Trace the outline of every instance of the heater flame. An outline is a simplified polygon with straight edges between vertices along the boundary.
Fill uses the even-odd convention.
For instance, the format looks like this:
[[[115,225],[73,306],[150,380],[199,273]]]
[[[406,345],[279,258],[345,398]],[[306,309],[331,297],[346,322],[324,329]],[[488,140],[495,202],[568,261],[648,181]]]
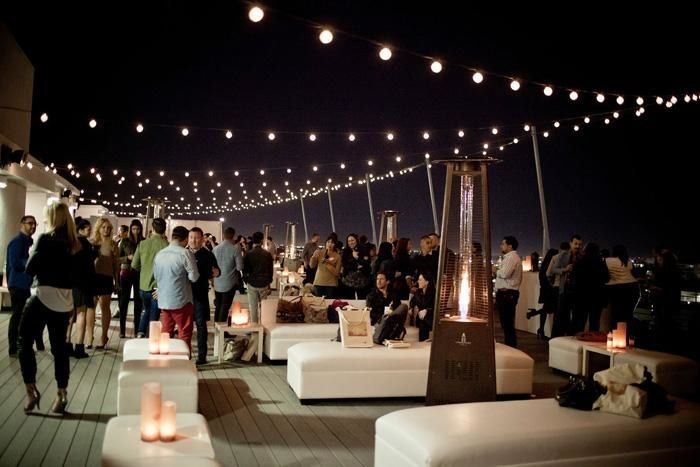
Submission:
[[[471,292],[470,290],[468,273],[464,272],[461,277],[459,299],[459,308],[460,316],[463,320],[467,318],[469,309]]]

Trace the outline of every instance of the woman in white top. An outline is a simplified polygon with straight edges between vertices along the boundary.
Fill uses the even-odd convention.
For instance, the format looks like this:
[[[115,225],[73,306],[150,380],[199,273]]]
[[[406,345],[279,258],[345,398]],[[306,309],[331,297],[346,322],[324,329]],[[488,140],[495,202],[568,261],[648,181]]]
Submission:
[[[640,297],[640,288],[638,282],[632,274],[633,265],[629,258],[627,250],[623,245],[617,245],[613,247],[611,256],[605,259],[606,265],[609,272],[610,278],[606,285],[609,297],[610,317],[610,328],[614,329],[618,322],[626,322],[629,330],[631,330],[627,332],[631,335],[632,316]]]
[[[27,413],[39,407],[40,395],[36,385],[37,364],[32,344],[39,328],[47,325],[55,367],[55,376],[57,381],[58,395],[51,408],[52,412],[64,414],[67,401],[67,386],[70,372],[68,348],[66,344],[66,336],[70,314],[74,306],[72,290],[78,281],[83,278],[84,272],[76,259],[76,253],[81,250],[74,222],[69,212],[67,205],[56,202],[47,207],[45,212],[46,232],[38,239],[36,247],[28,261],[26,268],[27,273],[36,278],[37,288],[36,295],[32,296],[25,306],[20,324],[18,346],[21,369],[28,399],[24,409]]]

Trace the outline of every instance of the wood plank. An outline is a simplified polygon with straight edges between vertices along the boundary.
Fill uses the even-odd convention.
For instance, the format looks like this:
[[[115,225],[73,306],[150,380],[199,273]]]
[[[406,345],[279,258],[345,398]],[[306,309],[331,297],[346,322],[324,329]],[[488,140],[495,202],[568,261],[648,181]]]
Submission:
[[[216,459],[223,465],[231,466],[242,465],[240,466],[253,465],[258,465],[249,449],[252,462],[247,464],[243,464],[238,462],[234,454],[232,444],[226,433],[225,428],[218,414],[209,389],[208,381],[211,379],[218,386],[215,377],[207,378],[200,372],[199,387],[199,410],[203,416],[207,419],[212,439]]]

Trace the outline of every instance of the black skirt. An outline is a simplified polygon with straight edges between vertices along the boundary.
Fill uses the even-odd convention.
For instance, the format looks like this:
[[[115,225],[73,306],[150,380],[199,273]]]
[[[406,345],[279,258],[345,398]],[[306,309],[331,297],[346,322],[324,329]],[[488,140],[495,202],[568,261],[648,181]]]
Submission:
[[[114,288],[113,276],[108,276],[101,274],[96,274],[94,280],[94,291],[95,295],[99,296],[106,295],[112,295]]]

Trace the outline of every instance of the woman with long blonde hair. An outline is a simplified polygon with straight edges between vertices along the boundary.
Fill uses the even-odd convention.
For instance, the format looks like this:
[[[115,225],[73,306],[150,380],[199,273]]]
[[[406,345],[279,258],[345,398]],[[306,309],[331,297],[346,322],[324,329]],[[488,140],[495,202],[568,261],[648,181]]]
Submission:
[[[102,329],[100,345],[96,345],[96,349],[105,349],[108,339],[108,334],[111,317],[111,299],[112,293],[119,288],[119,252],[117,243],[112,238],[113,225],[108,218],[102,217],[96,221],[91,242],[97,254],[95,261],[95,285],[94,290],[97,297],[101,313],[101,325]],[[86,339],[90,349],[92,345],[94,324],[94,316],[92,316],[92,322],[88,321]]]
[[[72,290],[77,281],[85,274],[76,260],[76,254],[81,248],[74,222],[66,204],[55,202],[47,207],[45,211],[46,232],[39,237],[35,248],[27,263],[26,272],[35,277],[37,282],[36,295],[31,296],[25,307],[20,324],[18,346],[21,369],[28,399],[24,409],[27,413],[39,406],[41,396],[36,387],[36,378],[37,366],[32,344],[39,329],[47,325],[55,367],[55,374],[58,389],[57,396],[51,408],[52,412],[63,414],[67,403],[67,387],[70,370],[68,348],[66,344],[66,335],[70,314],[73,309],[73,301]]]

